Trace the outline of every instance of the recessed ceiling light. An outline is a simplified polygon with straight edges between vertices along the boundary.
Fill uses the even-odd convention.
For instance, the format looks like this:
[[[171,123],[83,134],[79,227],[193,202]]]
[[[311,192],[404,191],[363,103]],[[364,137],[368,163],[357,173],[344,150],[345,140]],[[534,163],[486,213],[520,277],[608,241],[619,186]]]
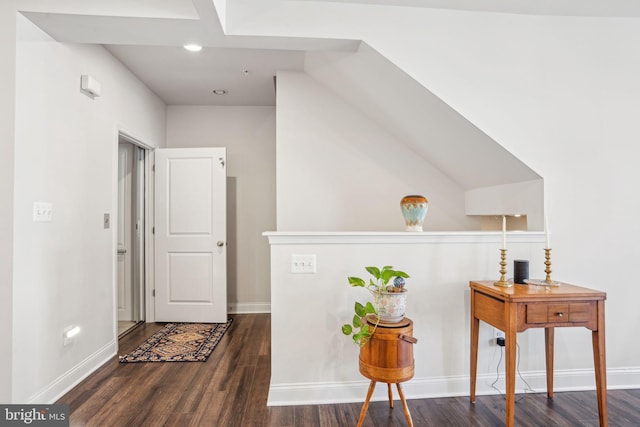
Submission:
[[[215,89],[214,91],[213,89],[213,94],[218,95],[224,95],[228,93],[228,91],[224,89]]]
[[[187,50],[193,52],[197,52],[201,51],[203,47],[201,45],[195,44],[185,44],[183,47]]]

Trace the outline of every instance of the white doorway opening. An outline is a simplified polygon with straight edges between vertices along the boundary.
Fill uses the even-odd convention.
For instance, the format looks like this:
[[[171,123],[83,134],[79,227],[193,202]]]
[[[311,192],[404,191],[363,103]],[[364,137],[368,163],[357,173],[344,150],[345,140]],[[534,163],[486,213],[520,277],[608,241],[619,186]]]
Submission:
[[[118,156],[116,228],[117,271],[116,290],[116,299],[117,337],[122,336],[145,320],[145,292],[147,280],[146,268],[148,235],[147,231],[148,209],[148,167],[149,149],[134,139],[123,133],[118,133]]]

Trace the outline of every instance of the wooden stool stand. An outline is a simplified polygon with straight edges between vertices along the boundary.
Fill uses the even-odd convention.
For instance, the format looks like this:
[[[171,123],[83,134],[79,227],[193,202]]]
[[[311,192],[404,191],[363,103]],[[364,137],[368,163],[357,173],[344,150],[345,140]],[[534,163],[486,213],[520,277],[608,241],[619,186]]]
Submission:
[[[365,419],[371,397],[375,388],[377,382],[372,379],[367,393],[366,399],[361,410],[361,411],[357,426],[360,427]],[[403,406],[404,413],[409,427],[413,427],[413,423],[400,383],[395,383],[397,387],[398,393],[402,402]],[[391,383],[387,383],[388,387],[388,392],[389,402],[390,408],[393,408],[393,401],[392,388]]]
[[[360,350],[359,366],[361,374],[371,380],[365,401],[361,410],[357,426],[361,426],[366,416],[370,400],[377,382],[387,383],[390,408],[393,408],[392,384],[396,384],[397,390],[403,405],[403,409],[409,427],[413,427],[413,422],[400,383],[411,379],[414,374],[413,346],[418,340],[412,337],[413,327],[413,321],[405,317],[400,323],[379,323],[370,339]],[[363,320],[372,331],[377,321],[375,315],[367,315]]]

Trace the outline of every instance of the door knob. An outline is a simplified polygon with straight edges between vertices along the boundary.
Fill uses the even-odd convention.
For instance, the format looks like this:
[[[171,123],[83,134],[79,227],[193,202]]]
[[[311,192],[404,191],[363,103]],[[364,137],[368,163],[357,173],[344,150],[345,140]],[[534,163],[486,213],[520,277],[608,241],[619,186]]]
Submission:
[[[222,247],[224,246],[224,242],[222,241],[218,241],[217,244],[218,247]]]

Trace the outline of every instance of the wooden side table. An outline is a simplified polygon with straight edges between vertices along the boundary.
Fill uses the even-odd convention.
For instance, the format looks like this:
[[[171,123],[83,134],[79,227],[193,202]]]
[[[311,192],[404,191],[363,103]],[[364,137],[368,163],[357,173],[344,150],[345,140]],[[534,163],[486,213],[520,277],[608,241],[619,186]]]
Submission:
[[[409,427],[413,427],[412,419],[400,383],[411,379],[414,374],[413,346],[417,341],[413,336],[413,321],[405,317],[400,323],[380,323],[369,341],[360,349],[359,364],[360,373],[371,380],[365,401],[361,410],[357,426],[361,426],[366,416],[370,400],[377,382],[387,382],[388,395],[390,407],[393,408],[392,384],[395,384],[402,403],[405,416]],[[369,326],[371,331],[376,323],[375,315],[368,315],[363,319]]]
[[[506,425],[510,427],[514,426],[516,358],[516,334],[529,328],[545,328],[545,345],[547,392],[548,398],[553,398],[553,375],[554,327],[585,327],[592,331],[592,341],[600,427],[608,426],[606,382],[605,335],[604,301],[607,293],[568,284],[551,287],[515,284],[509,288],[495,286],[493,281],[471,281],[469,285],[471,290],[471,315],[470,402],[475,402],[479,320],[481,320],[505,332],[506,374]]]

